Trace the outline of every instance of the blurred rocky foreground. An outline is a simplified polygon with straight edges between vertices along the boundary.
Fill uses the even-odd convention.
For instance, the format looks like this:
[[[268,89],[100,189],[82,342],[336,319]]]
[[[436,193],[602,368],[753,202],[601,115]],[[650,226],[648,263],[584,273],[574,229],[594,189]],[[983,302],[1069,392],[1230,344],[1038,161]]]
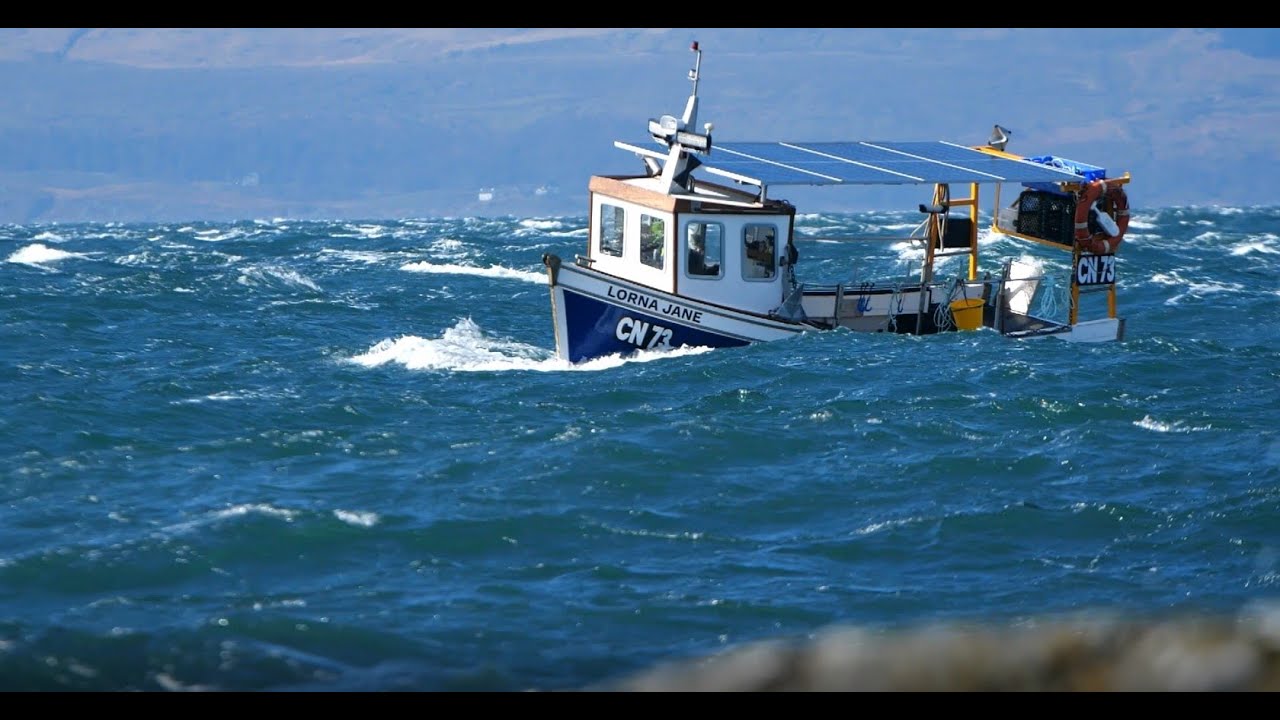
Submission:
[[[837,626],[801,641],[766,641],[736,648],[703,659],[672,663],[588,689],[594,691],[1147,691],[1280,691],[1280,604],[1247,610],[1236,617],[1179,617],[1147,622],[1097,614],[1004,626],[940,626],[896,630],[874,630]]]

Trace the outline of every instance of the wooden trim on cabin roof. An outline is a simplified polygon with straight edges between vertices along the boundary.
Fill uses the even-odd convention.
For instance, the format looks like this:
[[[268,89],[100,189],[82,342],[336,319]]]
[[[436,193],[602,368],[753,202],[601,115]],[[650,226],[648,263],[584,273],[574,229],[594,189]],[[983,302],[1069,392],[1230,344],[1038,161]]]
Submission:
[[[770,214],[783,213],[795,215],[795,207],[785,200],[769,199],[762,202],[754,195],[737,188],[697,180],[697,187],[724,194],[723,197],[693,194],[668,195],[651,189],[635,185],[627,181],[646,179],[644,175],[596,175],[591,177],[588,190],[592,193],[598,193],[659,211],[676,212],[714,212],[763,213]],[[742,205],[732,205],[728,203],[745,203]]]
[[[592,176],[589,183],[589,191],[595,193],[603,193],[622,200],[642,205],[657,210],[669,212],[675,211],[680,202],[678,198],[655,191],[629,184],[623,179],[635,179],[635,176],[616,177],[606,176]]]
[[[756,194],[757,193],[744,191],[740,188],[700,179],[695,180],[695,186],[724,194],[726,199],[738,202],[760,202]]]

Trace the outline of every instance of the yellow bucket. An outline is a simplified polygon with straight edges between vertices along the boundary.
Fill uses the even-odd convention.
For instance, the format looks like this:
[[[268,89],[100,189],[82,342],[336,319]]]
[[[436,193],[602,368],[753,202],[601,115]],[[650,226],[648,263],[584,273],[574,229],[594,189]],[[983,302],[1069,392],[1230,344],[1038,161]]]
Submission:
[[[983,310],[984,300],[980,298],[956,300],[952,301],[950,305],[955,324],[958,330],[974,330],[983,326]]]

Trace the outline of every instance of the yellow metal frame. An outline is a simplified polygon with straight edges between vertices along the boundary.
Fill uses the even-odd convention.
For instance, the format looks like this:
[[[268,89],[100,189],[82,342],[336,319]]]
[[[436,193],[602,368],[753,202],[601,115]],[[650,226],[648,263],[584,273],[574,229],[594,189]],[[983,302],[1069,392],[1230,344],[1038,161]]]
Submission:
[[[951,207],[968,207],[970,224],[968,281],[977,280],[979,266],[978,236],[979,224],[979,183],[970,183],[970,197],[956,199],[950,198],[950,185],[945,183],[937,183],[934,188],[933,204]],[[1080,286],[1076,283],[1074,274],[1082,255],[1079,245],[1075,243],[1069,246],[1020,233],[1013,229],[1002,227],[999,222],[1000,199],[1002,184],[996,183],[993,195],[991,229],[1005,235],[1071,253],[1071,263],[1072,273],[1069,324],[1074,326],[1078,321]],[[928,226],[926,252],[921,277],[923,283],[932,282],[936,248],[940,248],[942,231],[940,215],[931,215]],[[1117,283],[1113,280],[1107,287],[1107,317],[1113,319],[1117,317]],[[976,146],[971,148],[987,154],[1014,160],[1025,160],[1025,157],[984,146]],[[1122,176],[1106,179],[1107,185],[1128,185],[1132,178],[1127,171]],[[1085,183],[1062,183],[1063,190],[1077,193],[1083,190]]]
[[[971,196],[967,198],[949,199],[950,189],[948,184],[938,183],[935,187],[932,201],[934,205],[944,205],[950,207],[968,207],[970,220],[968,280],[976,280],[978,270],[978,246],[977,242],[979,222],[978,184],[971,184]],[[926,254],[922,276],[923,283],[932,281],[935,251],[941,245],[942,229],[939,215],[931,215],[927,232]]]

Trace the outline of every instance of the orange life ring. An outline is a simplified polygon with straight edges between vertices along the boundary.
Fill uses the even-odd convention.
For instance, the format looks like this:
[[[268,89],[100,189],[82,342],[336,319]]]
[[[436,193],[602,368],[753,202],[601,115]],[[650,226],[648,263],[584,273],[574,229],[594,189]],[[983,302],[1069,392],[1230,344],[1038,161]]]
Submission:
[[[1096,180],[1087,184],[1077,203],[1075,214],[1075,239],[1082,249],[1095,254],[1112,254],[1119,248],[1129,223],[1129,208],[1127,196],[1122,187],[1118,185],[1108,188],[1104,180]],[[1091,235],[1088,228],[1089,210],[1099,198],[1105,198],[1105,204],[1110,206],[1114,216],[1118,231],[1114,237],[1102,232]]]

